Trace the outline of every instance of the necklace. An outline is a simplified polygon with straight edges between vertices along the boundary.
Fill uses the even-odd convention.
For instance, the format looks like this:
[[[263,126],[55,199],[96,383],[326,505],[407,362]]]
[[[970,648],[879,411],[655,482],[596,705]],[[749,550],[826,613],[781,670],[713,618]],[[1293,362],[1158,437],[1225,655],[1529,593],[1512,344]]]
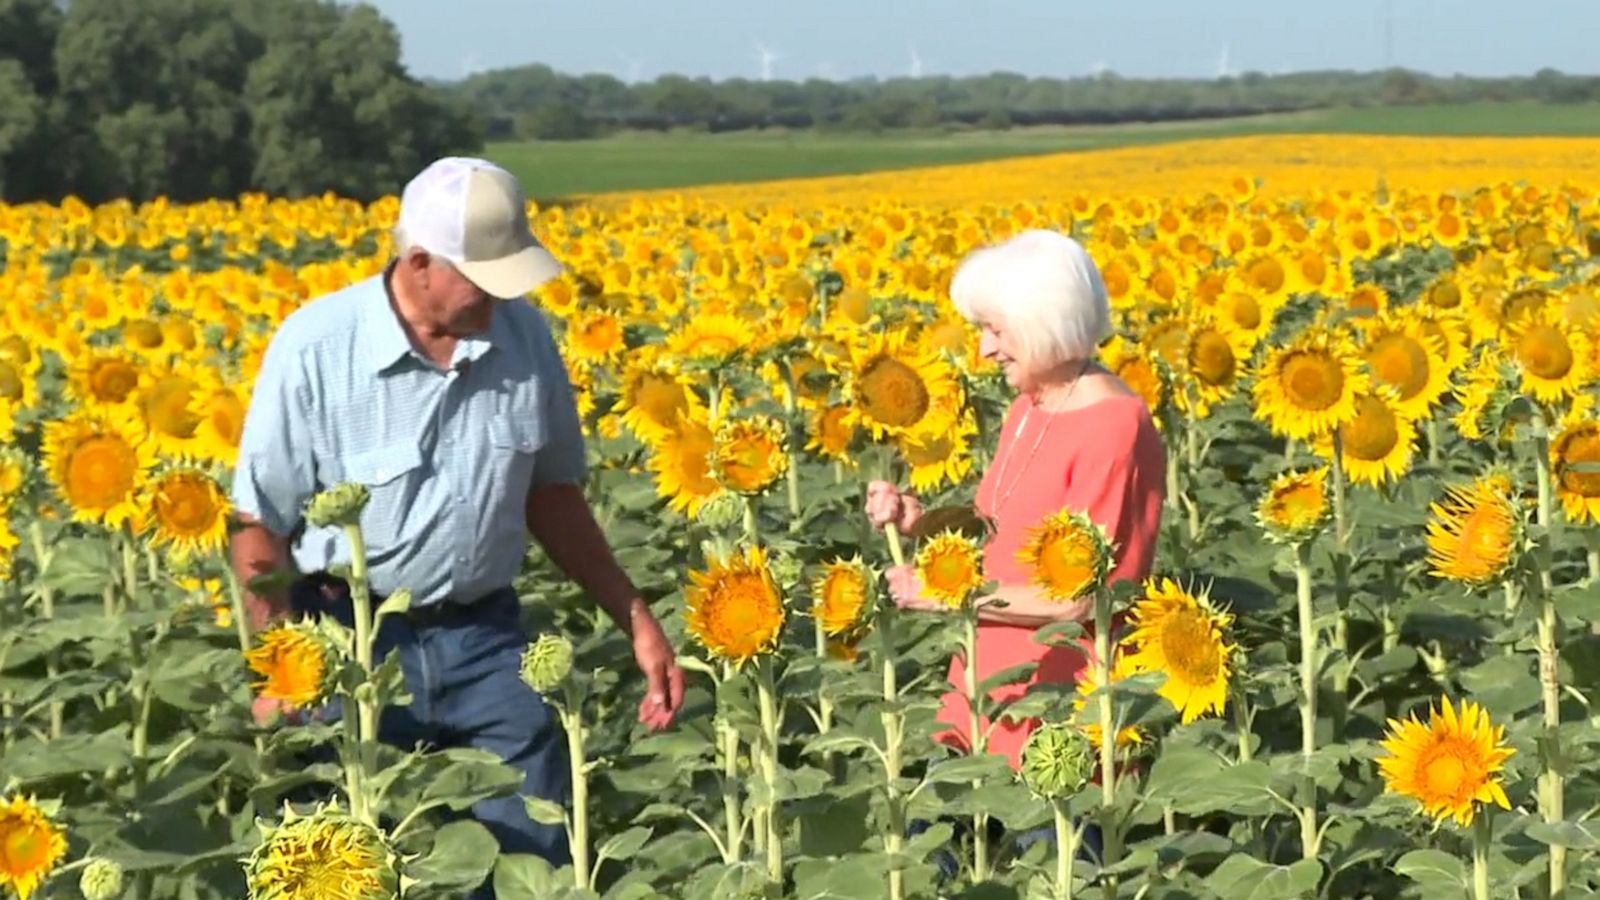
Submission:
[[[993,516],[997,519],[1005,503],[1020,484],[1033,457],[1036,453],[1044,438],[1050,431],[1054,423],[1053,419],[1047,421],[1036,437],[1009,489],[1002,494],[998,493],[1004,480],[1004,476],[1016,454],[1016,450],[1012,449],[1006,456],[996,475],[995,490],[998,495],[993,508]],[[1034,400],[1025,411],[1014,438],[1014,443],[1020,440],[1025,431],[1032,412],[1039,404]],[[1069,388],[1067,394],[1063,399],[1063,403],[1070,399],[1078,384],[1086,373],[1093,360],[1088,360],[1083,366]]]

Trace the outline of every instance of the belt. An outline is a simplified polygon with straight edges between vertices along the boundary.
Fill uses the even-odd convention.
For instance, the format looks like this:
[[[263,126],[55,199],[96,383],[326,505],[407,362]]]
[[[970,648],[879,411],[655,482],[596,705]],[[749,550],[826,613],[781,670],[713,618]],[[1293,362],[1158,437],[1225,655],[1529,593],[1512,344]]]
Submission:
[[[452,627],[475,621],[495,598],[509,596],[515,601],[514,589],[507,585],[467,601],[447,599],[429,604],[412,606],[403,614],[415,627]],[[318,572],[303,576],[302,585],[307,589],[303,595],[307,601],[294,604],[305,612],[320,607],[319,611],[332,613],[349,612],[350,593],[348,584],[344,580],[323,572]],[[374,593],[371,599],[374,611],[384,602],[386,596]]]

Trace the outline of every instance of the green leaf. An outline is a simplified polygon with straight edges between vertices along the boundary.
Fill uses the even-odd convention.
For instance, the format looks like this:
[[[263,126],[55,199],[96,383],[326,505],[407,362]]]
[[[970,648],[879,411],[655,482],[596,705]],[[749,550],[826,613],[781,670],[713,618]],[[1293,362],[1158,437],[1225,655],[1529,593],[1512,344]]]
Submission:
[[[523,782],[522,773],[498,760],[457,760],[452,762],[428,782],[422,791],[421,802],[426,805],[443,804],[456,811],[463,810],[484,799],[515,793]]]
[[[1462,861],[1457,857],[1441,851],[1430,849],[1408,851],[1393,864],[1394,871],[1415,881],[1423,888],[1424,896],[1431,898],[1462,897],[1468,888]]]
[[[1541,701],[1541,689],[1537,679],[1531,676],[1529,657],[1524,655],[1506,656],[1494,656],[1478,665],[1461,672],[1460,679],[1463,685],[1486,709],[1496,721],[1508,721]]]
[[[49,564],[39,576],[39,584],[66,596],[97,595],[113,583],[114,573],[121,570],[115,563],[107,538],[68,538],[56,544],[50,552]]]
[[[653,828],[635,826],[611,837],[601,845],[597,852],[597,859],[609,859],[621,861],[630,859],[644,847],[653,833]]]
[[[403,614],[410,610],[412,599],[411,593],[407,588],[396,591],[385,598],[374,614],[374,621],[380,621],[388,615]]]
[[[6,776],[22,782],[88,772],[100,775],[108,771],[120,770],[131,763],[131,746],[126,736],[113,732],[107,732],[97,735],[67,735],[49,742],[30,740],[21,741],[6,753]]]
[[[859,851],[869,839],[870,795],[862,794],[843,801],[830,802],[797,816],[796,821],[801,855],[814,857],[836,857]]]
[[[1309,896],[1315,892],[1323,872],[1322,865],[1318,860],[1301,860],[1289,866],[1280,866],[1262,862],[1242,853],[1237,853],[1224,860],[1211,874],[1205,884],[1220,897],[1226,897],[1230,900],[1284,900]]]
[[[522,800],[528,814],[533,821],[543,825],[563,825],[566,821],[566,810],[560,805],[547,799],[523,796]]]
[[[1283,810],[1271,793],[1271,771],[1267,764],[1257,760],[1251,762],[1227,766],[1208,777],[1194,783],[1174,797],[1173,808],[1178,812],[1191,815],[1203,815],[1218,812],[1228,812],[1248,816],[1262,816]]]
[[[424,857],[408,867],[410,876],[436,889],[456,889],[469,890],[481,884],[490,874],[499,851],[498,844],[493,835],[481,824],[469,818],[447,823],[437,831],[432,848]]]
[[[558,886],[555,872],[547,861],[540,857],[529,854],[503,854],[496,860],[493,877],[493,886],[497,900],[544,900],[557,892]]]
[[[803,900],[880,900],[885,894],[886,867],[881,863],[857,854],[837,861],[805,860],[795,865],[793,893],[788,895]]]
[[[1583,823],[1563,821],[1554,823],[1538,822],[1530,824],[1525,830],[1527,836],[1542,843],[1582,851],[1593,850],[1600,846],[1600,826],[1593,823]]]
[[[1197,746],[1169,744],[1163,747],[1161,754],[1151,767],[1146,786],[1146,791],[1152,801],[1176,801],[1185,796],[1195,786],[1213,777],[1225,768],[1225,761],[1211,750]]]
[[[927,784],[953,783],[978,781],[993,777],[1000,777],[1009,773],[1003,758],[990,753],[983,756],[960,756],[945,760],[930,768],[924,779]]]

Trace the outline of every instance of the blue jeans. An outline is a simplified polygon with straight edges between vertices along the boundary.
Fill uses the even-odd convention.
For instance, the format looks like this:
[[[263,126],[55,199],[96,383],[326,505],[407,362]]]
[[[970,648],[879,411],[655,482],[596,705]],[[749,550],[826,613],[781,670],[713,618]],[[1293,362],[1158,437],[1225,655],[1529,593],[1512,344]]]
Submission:
[[[378,629],[374,658],[381,661],[395,648],[412,704],[386,707],[379,724],[379,740],[402,749],[471,747],[489,751],[523,773],[522,794],[567,805],[571,796],[570,769],[564,731],[554,710],[520,678],[520,661],[527,643],[516,592],[507,587],[463,606],[418,609],[409,614],[386,616]],[[529,817],[519,795],[482,800],[471,807],[471,815],[496,837],[502,853],[538,855],[557,868],[572,861],[564,826],[538,824]],[[315,577],[297,582],[290,592],[295,612],[324,612],[349,625],[354,621],[349,601],[336,580]],[[480,900],[493,899],[492,877],[471,896]],[[333,582],[332,597],[321,586]]]

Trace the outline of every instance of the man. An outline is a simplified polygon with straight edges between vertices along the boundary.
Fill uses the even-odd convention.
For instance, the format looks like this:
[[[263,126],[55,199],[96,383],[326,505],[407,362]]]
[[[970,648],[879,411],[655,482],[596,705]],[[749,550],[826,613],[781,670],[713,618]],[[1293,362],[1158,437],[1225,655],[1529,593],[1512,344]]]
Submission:
[[[231,541],[232,564],[243,581],[286,570],[307,573],[284,594],[249,593],[247,603],[254,628],[305,611],[324,611],[349,620],[348,591],[323,571],[350,558],[340,533],[303,522],[302,507],[316,492],[342,482],[362,483],[371,493],[361,519],[375,594],[411,589],[412,611],[385,620],[378,651],[398,648],[412,702],[384,719],[381,738],[396,745],[474,746],[494,752],[524,773],[523,793],[564,803],[571,786],[559,718],[519,678],[520,657],[527,643],[512,582],[524,560],[529,532],[560,570],[577,581],[629,637],[647,686],[638,719],[654,730],[669,725],[682,701],[683,679],[669,642],[644,601],[614,559],[584,497],[585,448],[567,374],[543,315],[522,298],[561,269],[531,233],[521,187],[508,172],[482,160],[446,157],[425,168],[403,190],[393,260],[381,274],[309,303],[285,319],[265,352],[244,425],[232,494],[242,525]],[[536,853],[558,866],[571,860],[563,828],[534,823],[515,796],[482,802],[472,810],[508,853]],[[256,718],[269,721],[277,704],[257,700]]]

